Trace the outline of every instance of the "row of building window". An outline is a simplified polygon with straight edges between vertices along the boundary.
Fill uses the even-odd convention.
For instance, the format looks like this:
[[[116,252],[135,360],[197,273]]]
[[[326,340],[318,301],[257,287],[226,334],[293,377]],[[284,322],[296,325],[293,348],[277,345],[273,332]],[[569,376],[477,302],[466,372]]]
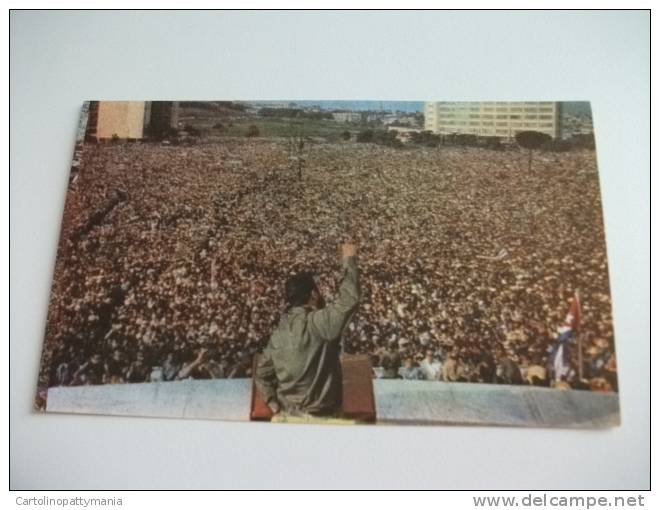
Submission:
[[[539,122],[514,122],[516,123],[484,121],[486,122],[470,121],[445,121],[440,123],[440,128],[451,126],[490,126],[497,125],[495,126],[530,127],[555,128],[555,123]]]
[[[441,118],[446,119],[459,119],[463,118],[478,119],[522,119],[520,118],[529,119],[552,120],[554,115],[534,114],[525,114],[524,116],[515,114],[511,115],[505,115],[481,114],[471,113],[466,116],[465,114],[449,113],[441,115]],[[432,114],[427,116],[430,119],[434,117]]]
[[[542,109],[538,110],[518,109],[514,109],[491,112],[487,111],[473,110],[455,110],[450,110],[437,111],[438,116],[446,117],[447,116],[455,116],[478,115],[484,116],[484,117],[496,115],[506,115],[510,114],[521,115],[523,114],[528,115],[545,115],[552,116],[557,114],[551,110]],[[425,114],[428,118],[435,116],[436,112],[430,111]]]
[[[447,101],[443,101],[439,102],[431,102],[426,104],[426,106],[436,106],[434,105],[443,106],[464,107],[485,106],[490,107],[495,106],[499,107],[506,106],[553,106],[555,102],[545,101],[541,101],[525,102],[521,101],[505,102],[481,102],[459,101],[455,102]]]
[[[450,102],[452,101],[444,101],[437,103],[426,103],[427,108],[436,106],[442,108],[489,108],[506,108],[514,106],[535,106],[533,107],[546,106],[553,107],[555,103],[551,101],[535,101],[527,102],[519,101],[495,103],[488,103],[464,101]]]
[[[494,129],[486,129],[471,128],[460,131],[461,133],[472,134],[476,134],[489,136],[496,135],[507,136],[511,136],[515,134],[518,130]],[[457,131],[445,130],[441,133],[447,134],[451,134],[458,133]]]
[[[441,107],[436,110],[441,114],[460,113],[472,113],[491,114],[495,113],[499,114],[508,113],[554,113],[553,108],[539,107],[541,108],[521,108],[519,107],[490,109],[486,108],[482,109],[478,108],[453,108]],[[429,109],[426,115],[433,115],[434,110]]]
[[[459,103],[455,104],[441,103],[435,104],[431,103],[426,105],[426,109],[487,109],[500,109],[498,110],[516,108],[531,108],[536,109],[540,108],[553,109],[556,107],[552,103],[548,104],[542,103],[532,103],[528,104],[524,103],[514,103],[503,106],[495,106],[476,103]]]

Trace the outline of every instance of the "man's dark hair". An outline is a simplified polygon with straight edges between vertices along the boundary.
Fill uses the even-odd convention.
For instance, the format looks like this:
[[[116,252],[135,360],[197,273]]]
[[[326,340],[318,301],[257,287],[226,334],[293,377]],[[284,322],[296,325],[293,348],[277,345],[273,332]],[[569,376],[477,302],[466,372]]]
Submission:
[[[286,281],[285,288],[285,296],[287,303],[291,306],[301,306],[307,303],[312,293],[312,292],[316,287],[312,272],[301,272],[291,277]]]

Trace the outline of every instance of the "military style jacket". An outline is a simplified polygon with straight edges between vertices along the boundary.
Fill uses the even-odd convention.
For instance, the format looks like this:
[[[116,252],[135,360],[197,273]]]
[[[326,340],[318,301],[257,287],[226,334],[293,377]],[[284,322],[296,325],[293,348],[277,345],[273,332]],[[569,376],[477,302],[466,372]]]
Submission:
[[[284,411],[317,414],[331,414],[340,410],[342,402],[342,377],[339,356],[341,348],[340,339],[344,329],[358,305],[359,289],[357,262],[355,256],[342,259],[343,274],[338,297],[334,303],[316,311],[303,306],[293,307],[284,314],[273,333],[257,367],[255,375],[258,390],[267,403],[277,400]]]

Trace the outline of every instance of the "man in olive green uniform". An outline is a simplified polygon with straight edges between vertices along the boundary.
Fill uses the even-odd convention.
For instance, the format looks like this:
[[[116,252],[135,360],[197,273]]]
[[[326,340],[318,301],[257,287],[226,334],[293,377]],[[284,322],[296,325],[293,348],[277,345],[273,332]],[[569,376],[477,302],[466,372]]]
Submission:
[[[323,298],[318,290],[310,273],[297,274],[286,282],[286,296],[289,307],[282,317],[262,355],[255,374],[258,390],[275,415],[281,411],[291,415],[331,416],[340,414],[342,401],[342,375],[339,357],[341,348],[340,339],[344,329],[358,305],[359,294],[358,275],[355,246],[351,244],[342,244],[341,251],[343,274],[338,297],[332,305],[324,306]]]

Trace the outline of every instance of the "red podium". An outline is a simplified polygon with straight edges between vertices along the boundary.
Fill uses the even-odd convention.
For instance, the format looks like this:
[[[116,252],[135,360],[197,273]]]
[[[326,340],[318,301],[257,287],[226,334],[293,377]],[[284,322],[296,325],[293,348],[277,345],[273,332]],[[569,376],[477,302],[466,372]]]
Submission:
[[[369,357],[364,355],[342,355],[341,360],[343,379],[343,400],[342,413],[345,418],[352,419],[362,423],[376,423],[376,410],[372,379],[373,375]],[[250,419],[254,421],[269,421],[272,416],[271,411],[258,393],[253,375],[252,382],[252,387]],[[260,355],[255,355],[253,362],[252,374],[256,373],[256,367]]]

